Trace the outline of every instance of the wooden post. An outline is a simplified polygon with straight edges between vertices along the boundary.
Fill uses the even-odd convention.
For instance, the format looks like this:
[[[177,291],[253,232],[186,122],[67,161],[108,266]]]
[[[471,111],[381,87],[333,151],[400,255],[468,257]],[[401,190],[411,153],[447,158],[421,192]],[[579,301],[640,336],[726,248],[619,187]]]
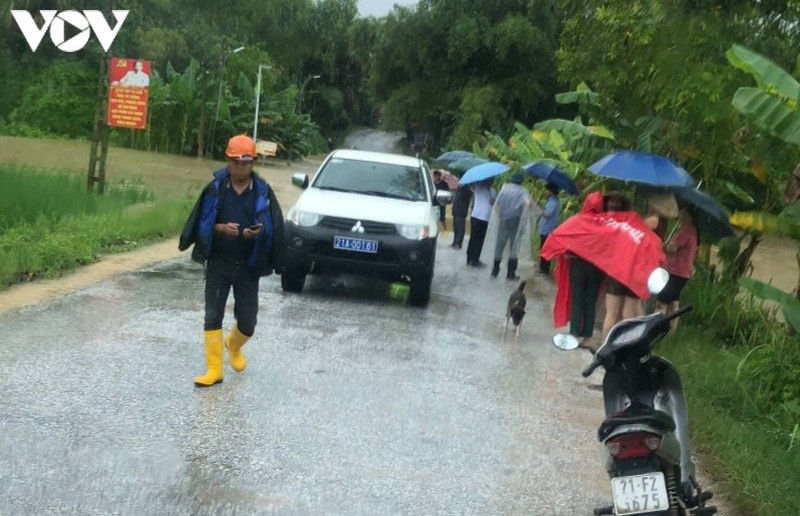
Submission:
[[[108,143],[108,127],[106,121],[107,91],[108,85],[108,68],[109,56],[107,52],[100,60],[98,75],[98,81],[95,116],[94,121],[87,180],[87,191],[93,191],[94,184],[98,182],[98,192],[102,194],[104,189]]]

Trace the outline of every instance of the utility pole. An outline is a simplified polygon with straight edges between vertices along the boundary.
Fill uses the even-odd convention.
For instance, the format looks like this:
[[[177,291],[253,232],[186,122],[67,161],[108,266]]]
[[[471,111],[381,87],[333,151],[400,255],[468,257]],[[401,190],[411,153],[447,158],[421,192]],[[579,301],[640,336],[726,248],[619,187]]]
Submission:
[[[310,81],[318,79],[322,76],[315,73],[315,75],[308,76],[302,84],[297,96],[296,108],[296,112],[302,115],[302,110],[304,102],[304,93],[307,86]]]
[[[225,51],[225,41],[224,38],[220,56],[220,68],[218,84],[218,91],[216,103],[216,107],[214,120],[212,124],[211,135],[207,155],[210,155],[213,159],[213,149],[215,138],[215,134],[219,113],[223,85],[223,81],[225,65],[229,56],[245,49],[245,47],[241,46],[230,51]]]
[[[271,65],[260,64],[258,68],[257,80],[256,89],[256,99],[254,121],[253,135],[253,139],[257,144],[257,131],[259,110],[261,89],[262,73],[262,69],[266,69],[268,70],[273,69]]]
[[[97,192],[103,195],[105,187],[106,167],[108,150],[109,130],[106,118],[106,114],[108,98],[108,87],[109,63],[111,56],[110,48],[104,52],[100,60],[98,74],[98,81],[95,116],[93,124],[93,133],[90,152],[90,157],[87,178],[87,191],[92,192],[96,182],[97,184]],[[115,7],[115,0],[110,0],[109,11],[113,11]]]

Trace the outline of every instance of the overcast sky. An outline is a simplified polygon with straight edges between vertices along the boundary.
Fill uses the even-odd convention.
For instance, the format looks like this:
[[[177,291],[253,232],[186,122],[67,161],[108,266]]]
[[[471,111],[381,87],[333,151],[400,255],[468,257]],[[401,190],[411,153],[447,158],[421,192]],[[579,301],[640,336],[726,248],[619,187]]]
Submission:
[[[358,0],[358,7],[360,15],[364,17],[371,16],[378,17],[382,17],[389,13],[392,9],[394,4],[408,6],[416,4],[418,0]]]

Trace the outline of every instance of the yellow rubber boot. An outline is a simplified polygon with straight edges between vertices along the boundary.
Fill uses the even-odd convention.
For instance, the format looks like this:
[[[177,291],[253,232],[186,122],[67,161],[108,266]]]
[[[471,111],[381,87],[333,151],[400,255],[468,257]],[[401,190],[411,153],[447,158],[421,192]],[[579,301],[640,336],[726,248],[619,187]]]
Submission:
[[[194,380],[196,387],[208,387],[223,381],[223,333],[221,329],[218,330],[204,331],[207,369],[205,375],[197,377]]]
[[[247,365],[246,357],[241,353],[241,349],[250,338],[239,331],[238,326],[234,325],[225,340],[225,346],[227,347],[229,354],[229,361],[233,370],[237,372],[243,372]]]

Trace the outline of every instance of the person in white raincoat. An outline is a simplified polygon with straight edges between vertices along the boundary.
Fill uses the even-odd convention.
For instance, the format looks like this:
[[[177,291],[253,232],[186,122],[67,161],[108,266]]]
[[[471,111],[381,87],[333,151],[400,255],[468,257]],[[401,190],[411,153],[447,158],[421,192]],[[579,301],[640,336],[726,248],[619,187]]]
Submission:
[[[525,257],[530,255],[530,208],[532,204],[530,193],[522,185],[524,178],[523,174],[519,171],[512,174],[509,180],[502,188],[494,204],[490,218],[487,233],[487,239],[496,245],[488,246],[487,252],[493,252],[493,267],[491,273],[491,277],[498,277],[504,252],[508,246],[507,279],[513,280],[520,279],[516,274],[520,253]]]

